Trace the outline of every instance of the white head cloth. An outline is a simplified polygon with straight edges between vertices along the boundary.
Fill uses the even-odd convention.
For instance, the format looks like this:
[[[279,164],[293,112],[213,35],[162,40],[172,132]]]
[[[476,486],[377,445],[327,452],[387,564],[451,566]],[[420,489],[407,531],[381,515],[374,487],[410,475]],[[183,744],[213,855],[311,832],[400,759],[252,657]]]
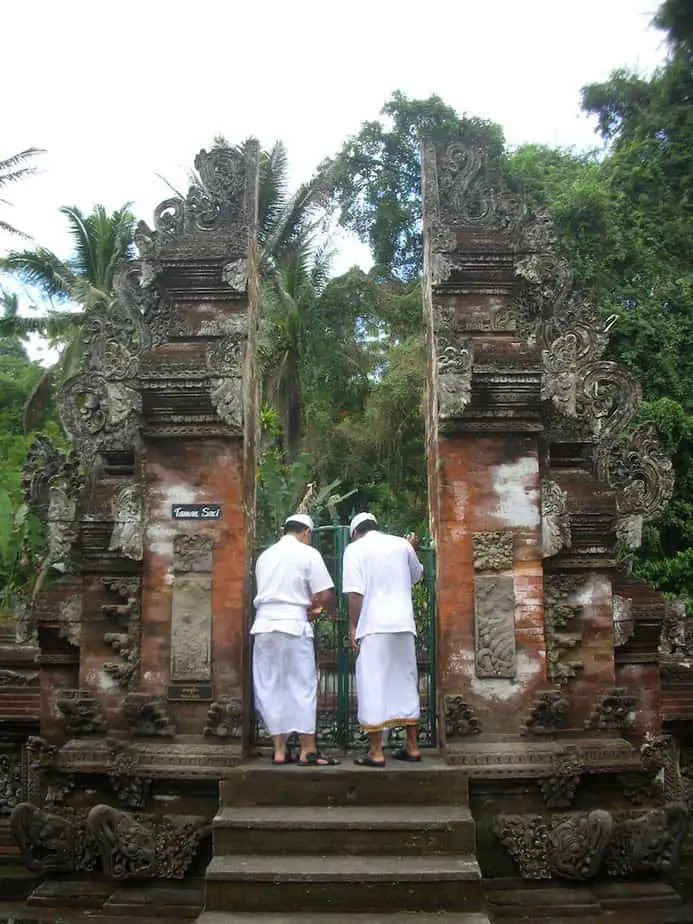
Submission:
[[[377,526],[377,518],[372,514],[365,511],[354,516],[350,523],[350,536],[353,537],[354,532],[360,525],[366,521],[373,521]]]
[[[288,517],[285,522],[285,525],[291,522],[300,523],[312,531],[314,530],[314,524],[312,519],[308,514],[296,513]]]

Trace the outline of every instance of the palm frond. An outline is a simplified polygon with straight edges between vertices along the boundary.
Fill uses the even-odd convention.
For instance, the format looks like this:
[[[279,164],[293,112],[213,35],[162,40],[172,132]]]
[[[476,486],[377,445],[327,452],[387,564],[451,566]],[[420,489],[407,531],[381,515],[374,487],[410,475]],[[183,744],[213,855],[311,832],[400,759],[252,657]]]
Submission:
[[[0,220],[0,231],[16,236],[25,240],[29,240],[32,238],[28,235],[7,222],[1,219]]]
[[[53,252],[45,248],[38,247],[34,250],[14,251],[7,254],[4,258],[0,258],[0,271],[6,272],[19,278],[29,285],[35,287],[50,298],[55,298],[59,300],[69,300],[75,287],[76,277],[68,265],[57,257]]]
[[[26,176],[36,172],[37,168],[33,166],[25,166],[26,162],[32,158],[46,152],[42,149],[34,148],[29,148],[5,159],[0,161],[0,187],[16,182]]]
[[[52,399],[55,372],[52,368],[45,371],[28,396],[23,409],[22,424],[25,433],[37,426],[41,418],[45,413]]]
[[[261,245],[269,238],[276,226],[278,220],[286,206],[288,195],[288,160],[286,150],[281,142],[276,142],[269,152],[263,151],[260,158],[259,173],[258,204],[258,239]]]

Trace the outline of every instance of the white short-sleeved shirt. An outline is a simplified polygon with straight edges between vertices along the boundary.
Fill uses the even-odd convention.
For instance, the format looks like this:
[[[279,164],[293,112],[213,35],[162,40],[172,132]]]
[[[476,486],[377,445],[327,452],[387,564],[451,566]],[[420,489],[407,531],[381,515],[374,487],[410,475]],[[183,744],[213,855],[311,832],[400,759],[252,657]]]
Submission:
[[[257,592],[254,601],[256,612],[251,634],[278,631],[293,635],[312,637],[313,631],[307,617],[313,594],[333,588],[334,584],[320,553],[310,546],[300,542],[294,534],[287,534],[260,555],[256,564],[256,582]]]
[[[409,632],[416,633],[411,593],[411,586],[422,578],[423,569],[411,544],[403,538],[387,535],[375,530],[368,533],[345,548],[343,563],[343,593],[355,592],[363,595],[363,603],[356,631],[357,639],[375,633]]]

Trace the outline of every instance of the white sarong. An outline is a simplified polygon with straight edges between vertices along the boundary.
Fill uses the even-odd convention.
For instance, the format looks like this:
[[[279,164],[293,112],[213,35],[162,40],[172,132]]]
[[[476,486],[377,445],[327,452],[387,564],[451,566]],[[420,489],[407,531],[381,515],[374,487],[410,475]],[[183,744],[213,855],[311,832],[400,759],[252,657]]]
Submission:
[[[370,634],[361,638],[356,665],[356,683],[358,702],[358,721],[366,732],[375,732],[388,727],[419,724],[420,706],[414,634],[407,632]]]
[[[314,645],[312,638],[274,631],[260,633],[254,636],[253,659],[253,677],[255,708],[271,736],[286,735],[296,732],[300,734],[314,734],[316,725],[317,678]]]

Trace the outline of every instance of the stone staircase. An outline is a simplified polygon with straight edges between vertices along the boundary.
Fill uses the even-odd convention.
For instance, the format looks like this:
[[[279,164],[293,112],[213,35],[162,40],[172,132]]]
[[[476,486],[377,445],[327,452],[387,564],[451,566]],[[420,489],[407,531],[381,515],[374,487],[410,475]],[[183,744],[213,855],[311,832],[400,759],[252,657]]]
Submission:
[[[205,909],[197,924],[221,924],[232,921],[273,922],[337,920],[348,914],[367,924],[409,913],[417,924],[442,917],[454,924],[489,924],[483,908],[481,874],[475,855],[475,827],[468,804],[468,781],[463,772],[432,757],[417,765],[392,762],[383,770],[356,767],[349,760],[334,768],[273,767],[260,761],[239,766],[220,785],[220,809],[214,821],[214,856],[206,872]]]

